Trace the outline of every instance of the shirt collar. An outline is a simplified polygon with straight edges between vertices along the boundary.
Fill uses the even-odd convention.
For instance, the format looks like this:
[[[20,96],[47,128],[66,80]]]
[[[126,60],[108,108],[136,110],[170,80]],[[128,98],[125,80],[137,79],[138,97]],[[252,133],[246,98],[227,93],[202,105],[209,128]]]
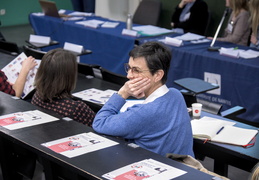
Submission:
[[[152,102],[156,99],[162,96],[168,92],[169,90],[167,86],[166,85],[162,85],[162,86],[155,90],[152,94],[147,97],[143,103],[144,104],[151,102]]]

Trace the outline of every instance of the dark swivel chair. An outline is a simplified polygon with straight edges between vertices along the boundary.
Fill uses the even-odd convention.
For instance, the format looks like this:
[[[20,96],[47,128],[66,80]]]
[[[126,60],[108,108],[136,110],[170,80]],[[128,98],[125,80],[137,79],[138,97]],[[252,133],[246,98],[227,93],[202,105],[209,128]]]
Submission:
[[[40,59],[41,61],[42,57],[47,53],[43,51],[42,51],[26,45],[24,45],[23,48],[24,52],[26,55],[27,56],[32,56],[36,59]]]
[[[158,0],[142,0],[136,10],[133,16],[133,23],[144,25],[153,25],[157,26],[158,25],[161,9],[161,2]]]
[[[122,86],[123,85],[124,85],[126,81],[128,81],[127,77],[119,74],[114,73],[102,67],[100,67],[101,75],[103,80],[117,84]]]
[[[78,63],[78,73],[79,73],[89,76],[95,77],[95,69],[99,69],[101,67],[98,65],[89,64],[83,63]]]

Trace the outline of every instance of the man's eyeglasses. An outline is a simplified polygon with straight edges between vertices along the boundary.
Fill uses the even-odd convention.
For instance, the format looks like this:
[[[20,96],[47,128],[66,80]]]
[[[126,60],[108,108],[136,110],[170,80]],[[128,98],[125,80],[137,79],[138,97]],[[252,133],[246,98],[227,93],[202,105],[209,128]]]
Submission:
[[[124,67],[127,74],[131,69],[131,72],[135,74],[139,74],[144,72],[147,71],[151,71],[149,70],[142,70],[136,67],[130,67],[128,63],[126,63],[125,62]]]

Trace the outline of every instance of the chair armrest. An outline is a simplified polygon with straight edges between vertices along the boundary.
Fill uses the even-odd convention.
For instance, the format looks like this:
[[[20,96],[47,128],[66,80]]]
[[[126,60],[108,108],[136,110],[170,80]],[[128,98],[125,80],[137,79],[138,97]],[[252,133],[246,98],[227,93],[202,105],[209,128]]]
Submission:
[[[221,116],[231,119],[234,117],[236,117],[236,116],[245,112],[246,112],[246,109],[244,107],[238,106],[233,107],[231,108],[221,112]]]

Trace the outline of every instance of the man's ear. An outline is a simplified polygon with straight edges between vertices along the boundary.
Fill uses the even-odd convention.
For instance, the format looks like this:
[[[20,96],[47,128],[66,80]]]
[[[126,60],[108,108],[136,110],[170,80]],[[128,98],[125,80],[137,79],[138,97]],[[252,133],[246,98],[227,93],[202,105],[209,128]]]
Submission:
[[[160,81],[163,77],[164,75],[164,71],[161,69],[159,70],[154,74],[154,78],[155,82],[156,82]]]

